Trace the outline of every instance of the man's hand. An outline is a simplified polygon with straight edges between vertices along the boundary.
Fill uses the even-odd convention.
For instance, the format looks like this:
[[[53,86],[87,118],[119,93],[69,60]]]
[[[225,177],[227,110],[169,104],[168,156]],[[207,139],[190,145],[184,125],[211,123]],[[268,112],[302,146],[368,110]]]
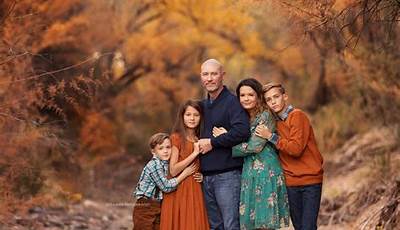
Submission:
[[[259,125],[256,127],[255,134],[260,137],[268,140],[269,139],[271,138],[272,134],[272,133],[268,128],[266,125],[262,124],[263,125]]]
[[[200,139],[199,141],[199,145],[200,151],[203,155],[204,154],[212,150],[211,139],[207,138],[208,139]]]

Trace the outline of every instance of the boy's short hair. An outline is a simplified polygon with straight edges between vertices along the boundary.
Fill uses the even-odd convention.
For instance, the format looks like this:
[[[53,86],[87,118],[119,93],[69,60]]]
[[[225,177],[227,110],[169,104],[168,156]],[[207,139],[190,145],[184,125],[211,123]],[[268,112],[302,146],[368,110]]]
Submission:
[[[263,87],[263,93],[265,93],[273,88],[279,88],[280,92],[283,94],[285,94],[285,89],[282,84],[273,82],[272,82],[265,84]]]
[[[149,146],[152,151],[157,145],[158,145],[163,143],[165,139],[169,139],[169,134],[165,133],[157,133],[153,135],[152,135],[149,140]]]

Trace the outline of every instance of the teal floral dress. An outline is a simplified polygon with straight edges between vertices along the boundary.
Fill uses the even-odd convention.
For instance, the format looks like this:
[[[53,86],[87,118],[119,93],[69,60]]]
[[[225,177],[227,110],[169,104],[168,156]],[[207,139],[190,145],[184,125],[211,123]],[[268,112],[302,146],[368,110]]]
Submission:
[[[258,124],[265,124],[270,130],[275,131],[275,120],[269,112],[265,111],[256,116],[256,118],[251,123],[251,138],[246,142],[239,144],[233,148],[233,157],[244,157],[244,162],[241,183],[240,208],[240,227],[242,230],[263,228],[268,229],[277,229],[289,226],[289,207],[284,176],[278,157],[277,153],[274,147],[264,139],[255,135],[255,130]]]

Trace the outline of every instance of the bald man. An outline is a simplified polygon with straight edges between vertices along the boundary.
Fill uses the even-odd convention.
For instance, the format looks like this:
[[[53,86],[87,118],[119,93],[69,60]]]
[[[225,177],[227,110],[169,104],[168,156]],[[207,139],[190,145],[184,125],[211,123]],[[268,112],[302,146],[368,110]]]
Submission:
[[[209,59],[201,65],[201,81],[203,86],[207,92],[207,98],[202,101],[204,116],[204,125],[199,142],[200,150],[202,154],[200,158],[201,162],[201,170],[204,176],[203,185],[203,191],[207,208],[210,229],[233,230],[240,228],[239,221],[239,210],[241,171],[243,162],[242,158],[232,158],[232,147],[240,143],[247,141],[250,135],[249,118],[236,97],[223,84],[225,73],[223,66],[216,59]],[[212,132],[213,127],[224,127],[228,132],[217,137],[213,137]]]

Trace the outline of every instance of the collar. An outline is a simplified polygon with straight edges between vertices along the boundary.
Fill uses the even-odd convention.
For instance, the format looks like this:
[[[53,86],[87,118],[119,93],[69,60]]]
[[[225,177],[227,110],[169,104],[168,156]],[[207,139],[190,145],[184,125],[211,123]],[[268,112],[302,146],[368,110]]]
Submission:
[[[214,100],[210,98],[210,96],[211,95],[207,94],[207,101],[208,106],[210,106],[214,104],[218,101],[225,97],[228,93],[229,95],[229,91],[225,85],[224,85],[222,90],[219,94]]]
[[[169,163],[169,160],[162,160],[158,157],[154,155],[152,159],[152,160],[156,160],[159,161],[164,165]]]
[[[285,120],[286,120],[290,112],[292,112],[294,109],[295,108],[291,105],[289,105],[286,109],[282,114],[283,115],[278,115],[280,119],[284,121]]]

